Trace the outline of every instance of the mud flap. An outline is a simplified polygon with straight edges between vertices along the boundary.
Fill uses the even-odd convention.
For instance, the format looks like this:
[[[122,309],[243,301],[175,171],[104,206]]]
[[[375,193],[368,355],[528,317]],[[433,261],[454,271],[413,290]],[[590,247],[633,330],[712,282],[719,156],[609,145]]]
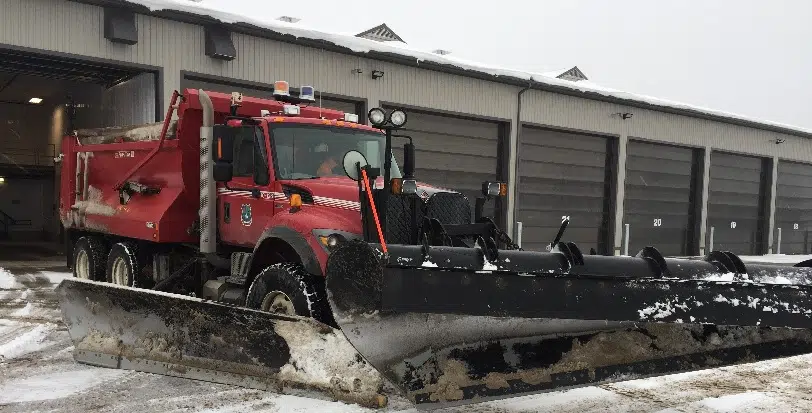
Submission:
[[[311,319],[279,315],[182,296],[76,279],[65,279],[57,287],[63,318],[75,347],[74,357],[77,362],[112,368],[119,368],[280,392],[298,392],[302,390],[316,390],[331,398],[370,407],[381,407],[388,401],[382,394],[383,377],[358,355],[340,332]]]
[[[714,282],[720,267],[713,261],[667,260],[650,257],[579,257],[575,264],[563,254],[524,252],[505,254],[495,263],[489,263],[476,248],[430,247],[389,245],[385,256],[377,245],[350,241],[332,253],[328,261],[326,287],[336,321],[352,345],[422,411],[553,390],[681,372],[812,352],[812,288],[805,285],[766,284],[749,281]],[[750,272],[775,276],[782,268],[758,267]],[[785,271],[805,273],[809,270],[784,266]],[[748,278],[748,274],[736,274],[734,278]],[[522,272],[517,265],[528,264]]]

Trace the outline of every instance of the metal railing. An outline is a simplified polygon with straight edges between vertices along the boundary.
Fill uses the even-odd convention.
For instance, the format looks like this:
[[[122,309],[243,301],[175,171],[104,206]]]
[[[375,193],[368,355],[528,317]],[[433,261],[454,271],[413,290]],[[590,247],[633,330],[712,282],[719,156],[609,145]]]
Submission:
[[[12,226],[32,226],[32,221],[28,219],[20,220],[15,219],[7,213],[1,210],[0,211],[0,239],[9,237],[8,236]]]
[[[8,164],[22,166],[54,166],[54,159],[56,155],[55,144],[49,144],[44,148],[39,148],[35,149],[29,148],[0,147],[0,164]]]

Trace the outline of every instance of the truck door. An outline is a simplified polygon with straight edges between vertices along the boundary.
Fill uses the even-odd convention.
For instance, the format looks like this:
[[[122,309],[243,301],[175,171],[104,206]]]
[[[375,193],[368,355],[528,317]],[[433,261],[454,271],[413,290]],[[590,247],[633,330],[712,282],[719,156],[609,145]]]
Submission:
[[[245,125],[240,127],[234,140],[233,178],[229,183],[218,187],[218,217],[221,241],[227,244],[252,247],[266,227],[273,213],[273,202],[263,197],[263,193],[268,194],[271,190],[271,171],[269,167],[269,150],[266,127],[259,125]]]

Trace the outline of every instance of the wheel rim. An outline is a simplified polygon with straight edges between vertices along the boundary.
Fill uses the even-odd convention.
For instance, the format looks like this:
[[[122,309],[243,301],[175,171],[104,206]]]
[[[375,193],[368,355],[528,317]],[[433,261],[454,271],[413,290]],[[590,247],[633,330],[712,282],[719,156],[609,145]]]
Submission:
[[[90,273],[89,256],[85,250],[80,250],[77,254],[75,265],[77,278],[86,279],[90,279]]]
[[[128,286],[128,270],[125,262],[123,258],[117,257],[114,261],[112,266],[111,275],[112,280],[114,284]]]
[[[277,290],[266,294],[261,305],[261,310],[269,312],[290,315],[296,315],[295,310],[292,302],[288,295],[283,292]]]

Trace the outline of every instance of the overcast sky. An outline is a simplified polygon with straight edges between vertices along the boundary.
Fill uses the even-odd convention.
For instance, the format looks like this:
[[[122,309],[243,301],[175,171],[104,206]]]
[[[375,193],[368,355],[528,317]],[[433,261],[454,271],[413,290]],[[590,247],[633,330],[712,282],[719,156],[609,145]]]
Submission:
[[[204,4],[231,8],[240,7],[242,13],[274,19],[283,15],[301,18],[300,24],[329,31],[359,32],[385,22],[411,46],[428,51],[440,48],[452,51],[454,56],[495,65],[537,72],[567,68],[577,65],[593,82],[609,87],[808,128],[812,125],[812,0],[520,0],[405,0],[401,1],[349,0],[270,1],[266,0],[202,0]]]

